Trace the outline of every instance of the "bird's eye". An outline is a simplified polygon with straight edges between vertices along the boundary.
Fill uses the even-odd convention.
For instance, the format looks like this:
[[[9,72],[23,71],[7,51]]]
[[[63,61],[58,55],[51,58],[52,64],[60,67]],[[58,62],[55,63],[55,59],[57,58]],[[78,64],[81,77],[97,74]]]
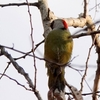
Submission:
[[[50,26],[53,30],[54,21],[53,21]]]

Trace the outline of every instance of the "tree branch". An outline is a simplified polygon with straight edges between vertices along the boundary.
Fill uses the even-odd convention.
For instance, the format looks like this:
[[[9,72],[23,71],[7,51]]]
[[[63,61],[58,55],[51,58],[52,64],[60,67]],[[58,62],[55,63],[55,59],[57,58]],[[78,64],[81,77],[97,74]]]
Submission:
[[[29,76],[24,70],[21,66],[18,65],[18,64],[6,50],[5,52],[5,48],[1,46],[0,47],[0,51],[1,49],[0,55],[5,55],[11,62],[15,68],[18,72],[19,73],[24,76],[26,80],[27,80],[30,87],[31,89],[32,87],[32,90],[35,94],[38,99],[38,100],[42,100],[42,99],[38,91],[35,89],[33,84],[32,81]]]
[[[96,34],[95,36],[94,34],[94,39],[95,43],[94,41],[96,47],[96,51],[98,55],[97,64],[97,68],[95,77],[94,81],[93,92],[97,92],[98,90],[99,85],[100,81],[100,34]],[[93,94],[93,96],[92,94],[93,100],[97,100],[97,94]],[[98,30],[100,30],[100,26],[99,25]]]
[[[91,51],[94,44],[92,44],[90,48],[89,49],[89,50],[86,62],[86,66],[84,74],[81,80],[81,87],[80,92],[84,91],[83,90],[83,81],[84,81],[87,74],[88,67],[88,63]]]
[[[31,36],[32,48],[33,59],[35,72],[34,81],[34,86],[36,89],[36,82],[37,72],[36,63],[34,51],[34,45],[33,32],[33,27],[31,14],[29,5],[28,0],[26,0],[26,1],[28,5],[27,4],[28,8],[28,12],[30,20],[30,22],[31,34],[30,33]]]
[[[53,20],[57,18],[54,14],[53,11],[52,13],[48,7],[47,0],[38,0],[39,3],[39,7],[41,15],[44,28],[44,34],[43,34],[45,38],[51,30],[50,25],[50,24]]]
[[[11,63],[9,61],[8,64],[0,78],[1,79],[5,73]]]
[[[0,4],[0,7],[4,7],[15,6],[27,6],[28,4],[28,3],[24,2],[25,3],[14,3],[4,4]],[[34,2],[36,3],[29,3],[29,5],[30,6],[34,6],[39,7],[39,6],[38,2]]]
[[[84,0],[84,17],[85,19],[88,13],[87,12],[87,3],[88,5],[87,0]]]
[[[1,76],[4,76],[15,82],[19,85],[27,90],[32,91],[33,93],[32,89],[29,89],[20,83],[15,79],[10,77],[7,75],[3,73],[3,74],[0,73]]]

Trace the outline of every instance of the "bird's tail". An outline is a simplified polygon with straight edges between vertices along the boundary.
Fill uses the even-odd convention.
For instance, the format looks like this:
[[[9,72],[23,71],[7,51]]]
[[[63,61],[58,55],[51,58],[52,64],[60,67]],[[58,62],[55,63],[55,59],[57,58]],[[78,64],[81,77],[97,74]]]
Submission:
[[[47,72],[49,79],[48,80],[48,84],[49,88],[54,90],[57,89],[60,91],[64,91],[65,89],[65,80],[64,76],[65,74],[64,70],[65,68],[61,66],[55,65],[57,64],[52,64],[52,65],[51,67],[51,63],[50,66],[46,65],[47,67]]]

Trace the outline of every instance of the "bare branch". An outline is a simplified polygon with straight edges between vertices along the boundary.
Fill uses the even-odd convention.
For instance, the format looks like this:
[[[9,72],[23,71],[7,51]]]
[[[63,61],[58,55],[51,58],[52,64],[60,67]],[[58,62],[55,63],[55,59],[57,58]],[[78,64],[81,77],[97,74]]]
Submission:
[[[1,79],[5,73],[8,68],[10,64],[10,62],[8,62],[8,64],[0,78]]]
[[[80,91],[78,91],[76,87],[69,85],[66,81],[66,84],[72,93],[73,96],[75,100],[83,100],[83,99],[82,95]]]
[[[39,4],[39,8],[41,13],[42,20],[44,28],[44,34],[43,34],[45,38],[51,30],[50,25],[50,24],[52,21],[53,20],[57,18],[54,14],[53,11],[52,13],[48,7],[47,0],[38,0]]]
[[[21,66],[20,67],[17,63],[7,51],[5,51],[4,47],[0,47],[1,49],[1,54],[5,55],[11,62],[18,71],[21,75],[22,74],[29,83],[30,87],[34,89],[33,83],[32,82],[28,75]]]
[[[86,64],[86,68],[83,76],[81,80],[81,87],[80,92],[82,92],[83,88],[83,82],[87,73],[88,67],[88,63],[91,51],[94,44],[93,43],[89,49],[88,58],[87,56]]]
[[[85,33],[81,33],[79,34],[69,36],[73,38],[73,39],[85,36],[91,36],[95,34],[100,34],[100,29],[99,31],[94,31],[89,33],[91,34]]]
[[[0,45],[0,47],[3,47],[14,51],[19,53],[28,55],[32,57],[32,55],[30,53],[33,51],[25,52],[21,51],[13,48],[14,47],[3,46],[5,45]]]
[[[28,52],[22,56],[15,58],[14,59],[14,60],[18,60],[26,57],[27,56],[29,56],[32,51],[32,50]]]
[[[95,77],[94,81],[93,92],[99,91],[98,90],[98,89],[100,81],[100,37],[99,39],[100,35],[99,34],[95,35],[95,39],[94,37],[96,47],[96,51],[98,55],[97,66],[96,74]],[[97,100],[97,94],[93,94],[92,96],[93,100]],[[100,26],[99,25],[98,30],[100,30]]]
[[[42,42],[43,44],[45,40],[42,40],[41,42],[35,45],[36,47],[35,46],[34,51],[38,48],[38,46],[42,44]]]
[[[33,34],[33,30],[32,19],[30,9],[29,5],[28,0],[26,0],[26,1],[28,5],[28,10],[30,21],[31,33],[31,37],[32,47],[33,59],[35,72],[34,82],[34,86],[36,89],[36,80],[37,72],[36,63],[34,51],[34,45]]]
[[[38,91],[35,89],[31,79],[30,78],[28,74],[29,73],[26,73],[22,67],[18,65],[18,64],[6,50],[5,52],[5,48],[1,46],[0,47],[1,50],[0,55],[5,55],[11,62],[15,68],[20,74],[24,76],[26,80],[27,80],[30,87],[31,89],[32,87],[32,92],[33,90],[35,94],[38,99],[38,100],[42,100],[42,99]]]
[[[86,80],[85,78],[84,80],[88,87],[91,91],[92,93],[92,90],[87,81]],[[81,75],[80,71],[77,72],[82,76],[82,73]],[[83,86],[82,84],[81,87]]]
[[[100,93],[100,91],[98,91],[94,93],[92,92],[88,93],[84,93],[81,95],[85,96],[94,94],[99,93]],[[72,95],[72,93],[65,92],[66,95]]]
[[[24,88],[29,91],[32,91],[33,93],[32,89],[29,89],[20,83],[15,79],[14,79],[3,73],[3,74],[0,73],[1,76],[4,76],[15,82],[20,86]]]
[[[95,8],[100,5],[100,3],[97,4],[93,7],[90,9],[88,10],[90,11],[94,9]]]
[[[0,4],[0,7],[4,7],[15,6],[25,6],[29,5],[30,6],[34,6],[39,7],[39,6],[38,2],[32,3],[28,3],[30,4],[23,2],[25,3],[14,3],[4,4]]]
[[[84,17],[85,19],[88,13],[87,12],[87,8],[88,6],[87,7],[87,3],[88,5],[87,0],[84,0]]]
[[[69,64],[67,66],[72,69],[76,71],[83,71],[85,70],[77,69],[73,67]]]
[[[26,0],[26,1],[28,5],[28,10],[30,21],[31,33],[31,37],[32,47],[33,59],[35,72],[34,81],[34,90],[36,90],[36,80],[37,72],[36,63],[34,51],[34,45],[33,34],[33,30],[32,19],[29,5],[28,0]],[[42,99],[38,93],[38,96],[36,92],[35,94],[38,99]]]

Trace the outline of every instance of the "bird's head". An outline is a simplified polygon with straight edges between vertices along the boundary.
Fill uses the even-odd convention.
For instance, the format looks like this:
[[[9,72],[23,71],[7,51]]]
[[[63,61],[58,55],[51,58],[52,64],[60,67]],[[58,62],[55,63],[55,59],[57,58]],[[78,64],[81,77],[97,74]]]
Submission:
[[[51,24],[51,28],[54,29],[68,29],[68,25],[64,19],[58,19],[54,20]]]

